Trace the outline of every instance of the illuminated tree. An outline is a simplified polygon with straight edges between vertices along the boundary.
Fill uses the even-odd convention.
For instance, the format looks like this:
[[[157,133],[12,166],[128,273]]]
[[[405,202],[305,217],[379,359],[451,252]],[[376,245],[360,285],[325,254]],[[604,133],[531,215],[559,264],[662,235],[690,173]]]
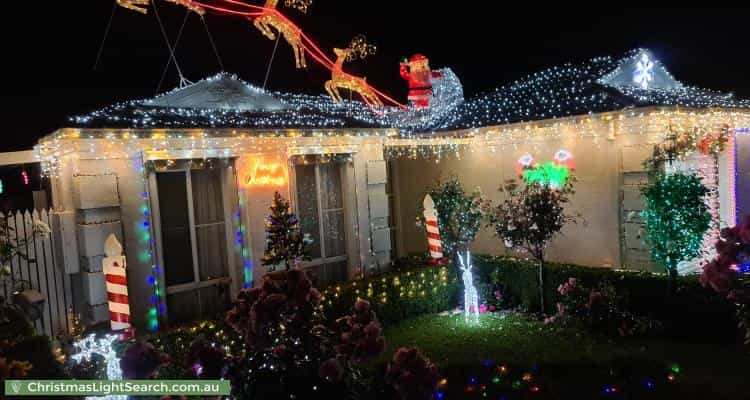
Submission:
[[[291,212],[289,202],[283,198],[279,192],[275,192],[273,202],[270,208],[271,212],[266,221],[266,247],[262,263],[265,266],[274,267],[278,266],[283,267],[288,271],[301,261],[309,261],[311,258],[307,247],[311,240],[301,233],[299,226],[299,219],[295,214]]]
[[[664,263],[669,279],[669,291],[672,291],[677,275],[677,266],[679,262],[692,259],[700,254],[704,234],[710,226],[711,217],[704,199],[709,191],[701,182],[701,178],[691,174],[676,173],[667,175],[663,174],[657,176],[655,181],[642,190],[646,204],[646,209],[642,212],[647,234],[647,241],[650,246],[653,260]]]
[[[575,179],[570,176],[558,186],[535,181],[527,182],[521,189],[515,180],[508,181],[499,191],[506,193],[506,198],[496,207],[492,211],[489,216],[490,224],[499,238],[504,241],[506,247],[527,252],[538,262],[539,273],[540,310],[544,314],[544,292],[543,288],[545,251],[552,238],[559,233],[567,222],[575,222],[576,216],[565,215],[564,208],[569,201],[569,196],[574,193],[573,186]]]
[[[447,258],[451,260],[456,252],[466,249],[469,243],[474,240],[481,227],[487,205],[480,188],[476,188],[472,193],[466,194],[461,184],[455,176],[444,182],[438,181],[435,186],[428,188],[427,192],[433,199],[438,215],[438,223],[443,249]],[[417,226],[424,228],[425,222],[422,216],[423,207],[420,203],[418,211]]]

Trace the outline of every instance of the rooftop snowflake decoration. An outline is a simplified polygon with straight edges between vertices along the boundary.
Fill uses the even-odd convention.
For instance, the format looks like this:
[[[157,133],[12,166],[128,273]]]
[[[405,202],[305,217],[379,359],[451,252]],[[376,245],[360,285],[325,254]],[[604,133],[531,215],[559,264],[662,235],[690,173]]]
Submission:
[[[635,69],[633,73],[633,82],[641,88],[645,90],[649,88],[649,84],[654,80],[654,64],[646,53],[642,53],[640,60],[636,64]]]

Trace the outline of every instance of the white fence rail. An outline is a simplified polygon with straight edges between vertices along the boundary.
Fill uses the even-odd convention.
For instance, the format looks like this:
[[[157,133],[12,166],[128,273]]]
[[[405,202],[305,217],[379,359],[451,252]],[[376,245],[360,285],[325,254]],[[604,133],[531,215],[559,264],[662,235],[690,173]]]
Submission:
[[[6,265],[10,270],[10,276],[0,281],[0,296],[12,302],[14,290],[18,288],[38,290],[45,298],[41,308],[41,315],[33,323],[38,333],[53,336],[70,331],[69,311],[73,309],[73,302],[69,275],[65,274],[64,262],[55,249],[60,230],[51,210],[12,212],[0,215],[5,218],[6,224],[0,224],[0,229],[5,229],[4,236],[18,251]],[[52,232],[47,236],[34,234],[33,229],[35,221],[40,221],[48,225]]]

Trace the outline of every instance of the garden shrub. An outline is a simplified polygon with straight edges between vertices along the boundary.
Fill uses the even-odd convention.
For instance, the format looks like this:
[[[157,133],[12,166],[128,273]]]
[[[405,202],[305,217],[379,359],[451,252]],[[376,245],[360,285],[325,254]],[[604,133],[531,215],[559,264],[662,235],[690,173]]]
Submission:
[[[66,375],[62,365],[53,352],[51,340],[46,336],[36,334],[32,325],[18,308],[6,305],[0,305],[0,358],[5,359],[5,363],[27,363],[31,366],[24,376],[30,378],[65,378]]]
[[[384,274],[363,280],[359,280],[329,287],[323,293],[322,302],[324,314],[328,320],[334,320],[348,313],[357,298],[367,299],[383,324],[394,324],[408,318],[430,313],[442,312],[454,308],[458,303],[458,297],[462,284],[457,280],[455,270],[452,266],[439,267],[403,268],[399,271]]]
[[[665,333],[671,337],[694,338],[704,338],[712,341],[730,339],[734,334],[735,319],[732,306],[729,302],[701,286],[697,276],[686,276],[678,277],[674,295],[666,298],[668,281],[666,275],[646,272],[628,271],[550,263],[546,272],[544,289],[547,309],[555,309],[556,293],[558,286],[572,277],[576,278],[581,285],[588,287],[596,287],[601,281],[609,281],[619,293],[623,293],[626,298],[625,307],[630,312],[659,320],[664,323]],[[528,310],[538,310],[539,306],[537,265],[532,261],[502,256],[475,256],[474,263],[484,276],[490,279],[490,287],[484,290],[499,289],[503,294],[503,299],[506,303]]]

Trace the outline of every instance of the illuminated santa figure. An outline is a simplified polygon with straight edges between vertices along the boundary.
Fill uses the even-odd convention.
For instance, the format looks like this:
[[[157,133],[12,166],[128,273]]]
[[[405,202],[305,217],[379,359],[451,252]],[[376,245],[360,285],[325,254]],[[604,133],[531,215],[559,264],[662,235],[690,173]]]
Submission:
[[[400,65],[400,72],[402,77],[409,82],[409,88],[408,99],[415,108],[422,108],[429,107],[433,92],[432,89],[432,79],[442,77],[441,71],[431,71],[428,58],[420,54],[415,54],[407,61],[405,58]]]

